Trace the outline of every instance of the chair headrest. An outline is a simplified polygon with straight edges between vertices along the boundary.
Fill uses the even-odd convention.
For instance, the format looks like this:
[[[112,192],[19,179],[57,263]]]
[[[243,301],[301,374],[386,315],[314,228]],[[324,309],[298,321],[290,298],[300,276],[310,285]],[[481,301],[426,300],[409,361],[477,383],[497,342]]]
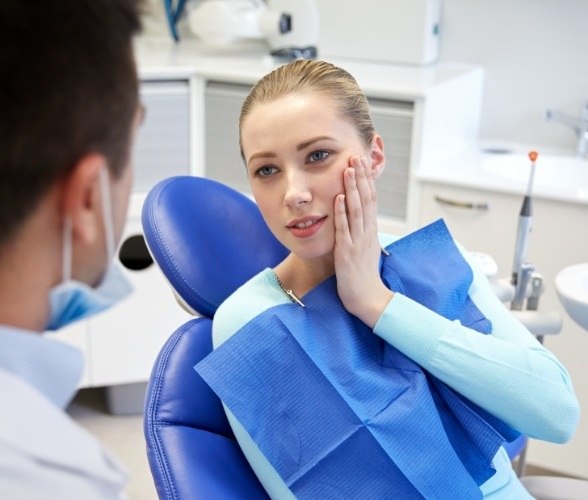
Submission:
[[[144,203],[142,213],[142,224],[147,245],[153,257],[175,292],[188,306],[202,315],[212,318],[219,305],[242,284],[266,267],[273,267],[286,257],[288,251],[275,238],[266,225],[256,204],[243,194],[211,179],[188,176],[179,176],[166,179],[156,184],[148,194]]]

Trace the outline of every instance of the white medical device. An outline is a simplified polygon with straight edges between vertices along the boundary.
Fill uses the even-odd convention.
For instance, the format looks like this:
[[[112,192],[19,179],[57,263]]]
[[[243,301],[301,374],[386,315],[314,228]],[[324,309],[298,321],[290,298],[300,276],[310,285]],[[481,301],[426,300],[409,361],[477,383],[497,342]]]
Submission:
[[[282,56],[289,58],[301,57],[308,58],[316,57],[316,47],[319,27],[318,10],[313,0],[203,0],[188,10],[188,24],[193,34],[205,44],[215,47],[223,46],[242,40],[253,39],[267,41],[273,55]]]
[[[321,21],[318,43],[318,49],[322,57],[366,61],[388,64],[427,65],[438,61],[442,5],[442,0],[364,0],[360,2],[339,0],[316,0]]]

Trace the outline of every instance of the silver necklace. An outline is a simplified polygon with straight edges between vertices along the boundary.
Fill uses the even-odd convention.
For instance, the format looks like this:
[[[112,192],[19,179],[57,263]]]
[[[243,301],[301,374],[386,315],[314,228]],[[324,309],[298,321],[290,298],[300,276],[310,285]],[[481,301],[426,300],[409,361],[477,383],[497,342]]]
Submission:
[[[276,273],[274,271],[274,274],[276,278],[278,284],[284,293],[289,297],[291,301],[302,307],[305,307],[304,303],[300,300],[296,294],[290,289],[286,289],[285,287]]]

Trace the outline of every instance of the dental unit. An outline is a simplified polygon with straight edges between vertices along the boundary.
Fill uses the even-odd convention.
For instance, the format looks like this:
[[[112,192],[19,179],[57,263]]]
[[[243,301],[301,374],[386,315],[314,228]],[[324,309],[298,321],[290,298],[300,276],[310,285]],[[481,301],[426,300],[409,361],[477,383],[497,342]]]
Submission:
[[[511,282],[515,289],[514,297],[511,303],[511,309],[519,311],[523,309],[527,286],[534,270],[533,266],[524,262],[526,252],[528,244],[528,239],[532,229],[532,190],[535,172],[535,164],[538,154],[536,151],[531,151],[528,156],[531,161],[531,169],[526,193],[524,197],[519,216]]]
[[[503,303],[508,304],[513,314],[543,343],[544,335],[552,335],[560,333],[563,325],[562,315],[557,311],[538,311],[540,297],[544,291],[544,276],[536,271],[536,266],[526,261],[526,254],[533,221],[532,198],[533,185],[535,176],[535,164],[539,156],[537,152],[531,151],[528,156],[531,163],[531,168],[527,186],[519,214],[516,236],[512,270],[510,278],[492,279],[492,284],[497,295]]]
[[[272,56],[288,60],[296,58],[315,58],[317,54],[316,46],[319,27],[318,10],[314,0],[204,0],[196,4],[180,0],[174,8],[172,0],[164,0],[165,9],[172,38],[177,42],[180,38],[177,24],[185,12],[190,30],[204,45],[213,48],[220,48],[248,40],[261,40],[267,42]]]

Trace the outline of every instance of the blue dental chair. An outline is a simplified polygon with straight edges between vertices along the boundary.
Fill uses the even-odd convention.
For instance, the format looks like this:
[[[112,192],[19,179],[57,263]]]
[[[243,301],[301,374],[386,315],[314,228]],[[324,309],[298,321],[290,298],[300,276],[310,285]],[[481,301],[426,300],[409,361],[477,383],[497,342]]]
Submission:
[[[202,316],[189,321],[173,333],[161,350],[149,381],[145,406],[144,425],[148,459],[158,494],[160,499],[261,499],[267,496],[243,455],[229,425],[220,401],[192,367],[212,350],[211,333],[212,319],[217,308],[234,290],[265,267],[273,267],[287,255],[287,251],[268,230],[254,202],[236,191],[209,179],[184,176],[170,178],[160,182],[150,191],[144,204],[142,220],[147,245],[183,307]]]
[[[286,257],[288,252],[270,233],[254,202],[236,191],[210,179],[186,176],[178,176],[161,181],[149,193],[143,206],[142,221],[147,246],[165,276],[182,307],[198,315],[171,334],[155,361],[146,394],[144,424],[148,460],[156,488],[160,499],[215,499],[263,499],[268,497],[243,455],[230,427],[219,399],[192,367],[212,350],[211,327],[216,309],[233,291],[264,268],[274,266]],[[527,439],[523,437],[506,448],[513,460],[524,448]],[[584,496],[554,496],[549,498],[588,498]],[[545,491],[545,485],[541,483],[536,491]],[[527,487],[532,491],[532,484],[527,482]]]

